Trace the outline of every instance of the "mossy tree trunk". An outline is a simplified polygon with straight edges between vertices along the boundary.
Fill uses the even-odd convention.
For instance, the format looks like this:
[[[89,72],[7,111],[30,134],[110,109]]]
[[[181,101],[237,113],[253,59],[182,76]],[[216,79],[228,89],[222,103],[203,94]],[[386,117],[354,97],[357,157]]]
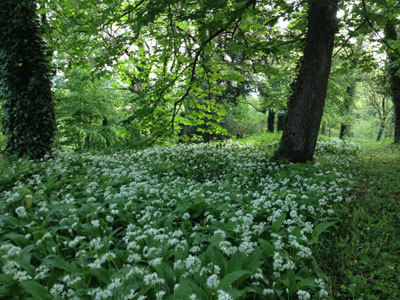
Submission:
[[[400,56],[397,52],[391,51],[393,50],[387,48],[387,52],[390,64],[388,68],[390,79],[392,99],[393,104],[394,108],[395,122],[395,134],[394,141],[396,144],[400,144],[400,73],[399,75],[400,70],[400,66],[398,62]],[[398,39],[396,28],[393,22],[387,21],[385,28],[385,38],[388,40],[397,41]]]
[[[49,61],[50,54],[40,36],[40,27],[37,14],[37,1],[27,0],[0,0],[0,97],[3,101],[4,123],[4,132],[7,137],[6,154],[20,156],[28,156],[35,159],[43,157],[51,148],[56,128],[53,104],[51,93]]]
[[[287,159],[292,162],[304,162],[312,160],[315,149],[327,92],[328,79],[330,73],[335,34],[337,30],[337,20],[336,16],[338,0],[314,0],[310,2],[308,14],[308,29],[305,48],[300,70],[289,105],[288,113],[285,126],[279,148],[273,157],[276,159]]]

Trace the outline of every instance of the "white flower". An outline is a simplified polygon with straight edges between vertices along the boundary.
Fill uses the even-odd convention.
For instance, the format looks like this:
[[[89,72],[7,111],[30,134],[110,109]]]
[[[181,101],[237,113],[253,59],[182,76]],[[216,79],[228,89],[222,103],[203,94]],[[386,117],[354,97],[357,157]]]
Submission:
[[[90,244],[90,247],[94,248],[96,251],[102,248],[103,246],[102,242],[100,237],[98,237],[90,241],[89,246]]]
[[[131,289],[129,293],[129,294],[124,296],[124,299],[130,300],[132,299],[136,299],[137,297],[137,293],[134,291],[136,291],[135,289]]]
[[[135,262],[135,263],[141,260],[141,256],[139,254],[135,253],[134,253],[130,255],[129,255],[127,259],[128,262],[130,263]]]
[[[34,278],[36,280],[40,280],[45,278],[49,275],[46,274],[51,270],[44,265],[42,265],[35,269],[35,272],[36,274]]]
[[[209,276],[206,283],[208,288],[213,289],[217,288],[220,282],[220,281],[217,275],[216,274],[212,274],[214,275]]]
[[[61,295],[64,289],[64,285],[62,284],[54,284],[50,291],[50,294],[55,297]]]
[[[186,257],[185,264],[187,271],[193,274],[197,272],[199,272],[201,266],[201,262],[199,258],[191,255],[189,255],[187,259]]]
[[[156,258],[154,259],[150,261],[149,260],[149,265],[153,267],[155,267],[161,264],[162,262],[162,258]]]
[[[163,296],[167,293],[166,292],[161,290],[162,291],[157,292],[156,295],[156,300],[162,300]]]
[[[76,247],[76,245],[78,245],[81,241],[85,240],[85,237],[81,236],[77,236],[73,239],[75,240],[70,241],[68,244],[69,247],[72,248]]]
[[[226,292],[222,290],[218,290],[218,300],[233,300],[233,298]]]
[[[165,280],[161,278],[159,278],[157,273],[150,273],[152,274],[145,275],[143,280],[146,285],[154,286],[158,284],[161,284],[165,282]]]
[[[311,296],[310,295],[308,292],[302,290],[298,290],[300,291],[297,291],[297,295],[299,300],[306,300],[310,299]]]
[[[93,220],[92,219],[91,224],[96,228],[100,227],[100,223],[99,220]]]
[[[270,295],[274,294],[274,293],[273,289],[264,289],[263,291],[263,295]]]
[[[18,217],[22,218],[26,217],[27,214],[26,213],[25,207],[21,206],[20,206],[16,208],[15,211],[18,216]]]

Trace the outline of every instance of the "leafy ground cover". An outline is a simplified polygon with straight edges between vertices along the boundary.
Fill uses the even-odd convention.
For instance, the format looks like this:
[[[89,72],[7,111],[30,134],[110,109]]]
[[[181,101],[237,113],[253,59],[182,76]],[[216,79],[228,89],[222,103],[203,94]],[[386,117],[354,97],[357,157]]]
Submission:
[[[40,162],[23,160],[0,162],[0,298],[75,299],[328,299],[327,279],[313,253],[314,249],[320,246],[321,234],[332,229],[339,217],[334,207],[351,200],[348,196],[353,180],[349,167],[357,152],[354,145],[334,141],[319,143],[317,154],[325,159],[320,162],[298,165],[270,162],[263,145],[233,143],[209,145],[180,145],[104,155],[79,154],[70,152],[58,152]]]
[[[322,267],[329,276],[332,287],[332,293],[336,299],[400,299],[400,182],[399,178],[400,170],[400,148],[392,145],[376,145],[368,144],[363,146],[357,162],[354,167],[356,173],[353,191],[354,199],[349,203],[342,203],[341,216],[335,230],[331,230],[329,238],[323,240],[324,248],[317,253],[318,261],[325,262]]]

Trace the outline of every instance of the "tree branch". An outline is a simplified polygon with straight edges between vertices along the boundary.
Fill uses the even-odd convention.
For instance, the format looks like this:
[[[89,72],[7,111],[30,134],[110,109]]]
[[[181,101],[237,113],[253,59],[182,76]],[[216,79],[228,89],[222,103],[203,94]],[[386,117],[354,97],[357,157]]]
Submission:
[[[333,60],[336,56],[345,46],[353,36],[353,34],[359,30],[367,21],[368,20],[364,20],[354,31],[353,30],[349,36],[341,46],[335,53],[332,57]]]
[[[372,23],[369,17],[368,16],[368,11],[366,5],[365,0],[362,0],[362,3],[365,14],[366,21],[367,21],[369,25],[379,38],[389,49],[393,51],[398,55],[400,56],[400,52],[396,49],[390,46],[390,45],[385,39],[381,37],[379,32]]]

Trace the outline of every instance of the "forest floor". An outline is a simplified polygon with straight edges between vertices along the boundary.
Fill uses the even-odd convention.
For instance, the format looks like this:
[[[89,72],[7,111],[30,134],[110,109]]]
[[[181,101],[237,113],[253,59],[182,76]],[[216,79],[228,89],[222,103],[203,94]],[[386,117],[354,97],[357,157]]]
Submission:
[[[57,152],[40,162],[23,159],[0,162],[0,299],[153,299],[178,300],[263,299],[267,300],[288,299],[400,299],[400,148],[387,145],[358,145],[333,139],[319,142],[316,149],[316,161],[305,164],[277,163],[268,159],[277,146],[276,135],[243,143],[237,142],[218,144],[179,145],[105,154]]]
[[[324,270],[331,279],[332,293],[335,299],[400,299],[400,158],[400,148],[390,145],[384,147],[368,145],[361,148],[358,165],[354,164],[356,176],[356,184],[353,190],[354,200],[349,203],[344,203],[342,222],[324,243],[324,247],[319,254],[322,263],[325,259]]]

